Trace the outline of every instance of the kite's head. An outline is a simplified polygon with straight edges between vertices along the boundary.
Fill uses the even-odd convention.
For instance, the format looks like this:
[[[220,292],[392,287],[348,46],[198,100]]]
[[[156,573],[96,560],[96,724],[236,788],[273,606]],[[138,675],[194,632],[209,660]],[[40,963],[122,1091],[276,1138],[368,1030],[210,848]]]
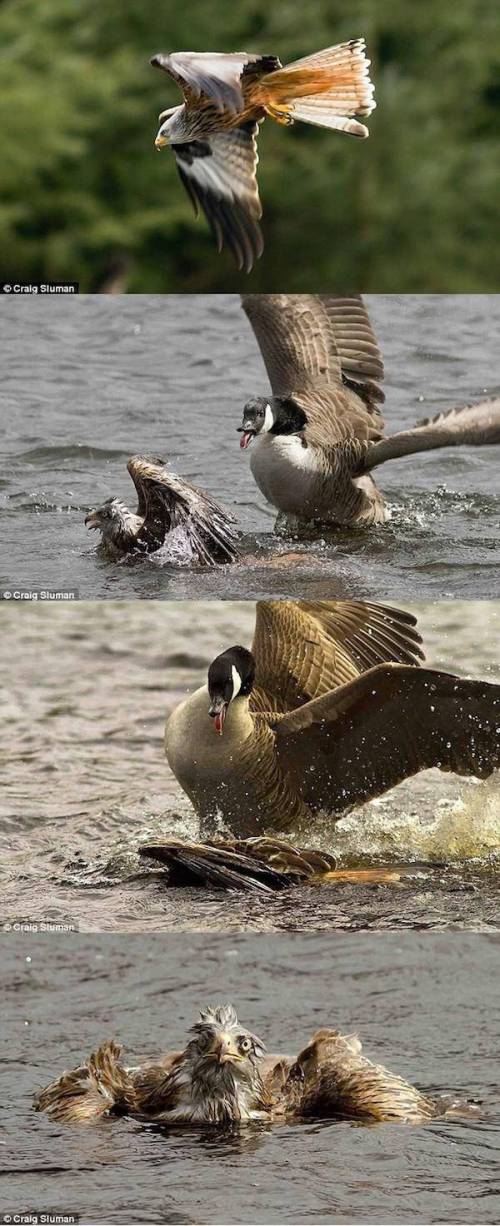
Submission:
[[[89,530],[100,531],[104,542],[121,541],[136,530],[142,521],[130,512],[126,505],[117,498],[112,497],[105,501],[101,507],[91,510],[85,518],[85,524]]]
[[[205,1008],[201,1013],[199,1020],[192,1028],[193,1037],[186,1047],[187,1062],[191,1064],[199,1079],[207,1078],[207,1088],[214,1089],[214,1078],[221,1077],[224,1066],[251,1082],[254,1078],[257,1064],[266,1051],[262,1041],[239,1023],[235,1010],[231,1005]]]
[[[179,126],[178,114],[183,108],[178,106],[164,111],[160,114],[159,118],[160,126],[155,141],[155,146],[159,150],[175,142],[181,137],[182,133]]]
[[[222,735],[226,714],[230,703],[239,697],[248,697],[252,691],[255,675],[255,663],[252,653],[242,646],[235,646],[222,653],[212,661],[208,671],[208,686],[210,701],[209,716],[214,719],[215,732]]]

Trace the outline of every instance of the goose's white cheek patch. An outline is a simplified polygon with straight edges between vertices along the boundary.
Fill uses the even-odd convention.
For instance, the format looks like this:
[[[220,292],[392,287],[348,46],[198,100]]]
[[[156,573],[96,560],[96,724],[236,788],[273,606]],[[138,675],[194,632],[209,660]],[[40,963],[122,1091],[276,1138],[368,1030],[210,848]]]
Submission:
[[[270,404],[267,404],[265,409],[264,422],[262,428],[262,432],[266,433],[270,431],[274,424],[274,418],[272,410]]]
[[[236,697],[240,691],[242,683],[242,679],[238,671],[234,665],[232,665],[231,673],[232,672],[233,689],[232,700]]]

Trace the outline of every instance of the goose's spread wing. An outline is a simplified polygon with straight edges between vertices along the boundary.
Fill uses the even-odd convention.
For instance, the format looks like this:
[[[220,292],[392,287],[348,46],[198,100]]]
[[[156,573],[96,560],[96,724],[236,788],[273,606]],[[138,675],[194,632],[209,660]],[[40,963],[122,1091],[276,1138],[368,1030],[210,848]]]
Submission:
[[[500,397],[469,405],[454,408],[438,413],[435,417],[424,419],[411,428],[397,433],[374,444],[368,451],[362,470],[369,470],[389,459],[398,458],[414,453],[448,446],[469,445],[476,446],[500,444]]]
[[[367,423],[377,438],[383,424],[376,405],[385,399],[378,383],[383,379],[384,371],[381,354],[361,296],[339,297],[328,295],[244,295],[242,303],[258,341],[274,395],[295,397],[304,408],[311,424],[326,427],[329,418],[351,414],[353,419],[367,417]],[[358,405],[342,393],[346,387],[357,393],[365,405]]]
[[[263,241],[258,221],[262,213],[258,190],[256,171],[258,160],[257,146],[258,122],[251,120],[229,130],[212,134],[204,138],[172,146],[181,179],[191,199],[197,215],[201,207],[207,218],[220,252],[225,243],[229,248],[239,268],[249,272],[255,260],[262,255]]]
[[[265,57],[243,53],[213,53],[180,52],[171,54],[157,53],[151,60],[152,65],[166,72],[181,87],[187,106],[194,107],[203,96],[214,104],[221,113],[225,111],[235,114],[242,112],[245,106],[241,81],[255,73],[260,74],[261,69],[268,72],[280,67],[279,61],[274,57]]]
[[[309,602],[305,601],[264,601],[257,604],[256,623],[252,650],[256,661],[256,688],[253,707],[265,711],[287,712],[355,678],[363,671],[386,661],[414,664],[424,657],[415,617],[409,613],[376,604],[350,601]]]
[[[138,513],[144,520],[136,536],[136,547],[139,552],[152,552],[160,548],[172,528],[181,527],[185,534],[187,544],[195,560],[208,565],[234,561],[238,554],[236,542],[237,538],[234,518],[212,498],[165,468],[162,461],[153,461],[139,455],[129,460],[127,467],[136,487],[138,498]]]
[[[281,718],[276,725],[276,744],[279,761],[292,786],[300,787],[303,799],[314,808],[339,813],[380,794],[420,770],[435,767],[460,774],[486,778],[500,765],[500,685],[458,678],[443,672],[384,663],[372,669],[336,691],[318,698]]]

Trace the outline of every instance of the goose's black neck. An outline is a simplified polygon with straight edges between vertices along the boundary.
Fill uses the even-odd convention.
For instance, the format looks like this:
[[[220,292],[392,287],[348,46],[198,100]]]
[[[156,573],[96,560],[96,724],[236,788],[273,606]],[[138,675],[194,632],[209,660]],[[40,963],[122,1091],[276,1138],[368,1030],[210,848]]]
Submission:
[[[275,416],[274,424],[271,428],[270,433],[277,435],[287,435],[298,433],[303,430],[307,423],[307,417],[305,412],[297,402],[291,397],[274,397],[272,402]]]

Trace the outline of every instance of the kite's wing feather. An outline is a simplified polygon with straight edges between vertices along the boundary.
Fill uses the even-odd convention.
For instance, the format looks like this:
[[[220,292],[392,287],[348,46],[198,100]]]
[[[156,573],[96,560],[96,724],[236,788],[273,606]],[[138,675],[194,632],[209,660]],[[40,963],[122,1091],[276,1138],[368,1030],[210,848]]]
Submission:
[[[137,455],[129,461],[127,467],[136,487],[139,502],[138,513],[144,520],[136,536],[137,550],[147,553],[160,548],[171,529],[179,526],[183,528],[191,552],[196,561],[208,565],[234,561],[238,555],[235,519],[212,498],[167,469],[162,462]]]
[[[250,891],[276,891],[288,886],[294,881],[306,879],[317,873],[331,872],[337,865],[333,856],[311,849],[299,849],[287,841],[274,838],[257,837],[240,840],[217,840],[199,844],[192,844],[174,839],[162,844],[147,844],[139,847],[139,854],[157,860],[169,867],[169,884],[180,886],[199,885]]]
[[[416,619],[409,613],[372,603],[339,600],[326,602],[290,601],[262,601],[257,604],[256,623],[252,650],[256,661],[256,686],[252,707],[265,711],[287,712],[358,677],[360,672],[389,661],[405,664],[416,664],[422,658],[421,637],[416,628]]]
[[[382,793],[420,770],[435,767],[467,776],[488,777],[500,764],[500,685],[458,678],[447,673],[395,664],[381,664],[336,690],[312,701],[276,721],[276,742],[278,758],[291,786],[300,787],[303,799],[317,809],[323,808],[330,813],[339,813]]]
[[[226,111],[236,114],[244,110],[244,102],[241,79],[247,65],[258,64],[264,57],[242,53],[211,53],[180,52],[171,54],[158,53],[151,60],[151,64],[167,72],[181,88],[187,105],[194,105],[203,95],[214,103],[221,112]],[[273,69],[279,62],[274,61]]]
[[[249,272],[263,250],[263,240],[258,221],[262,212],[257,186],[256,169],[258,161],[257,144],[258,122],[249,121],[236,128],[215,134],[205,139],[172,145],[181,179],[193,203],[196,213],[202,209],[208,220],[219,250],[227,243],[239,268]]]

